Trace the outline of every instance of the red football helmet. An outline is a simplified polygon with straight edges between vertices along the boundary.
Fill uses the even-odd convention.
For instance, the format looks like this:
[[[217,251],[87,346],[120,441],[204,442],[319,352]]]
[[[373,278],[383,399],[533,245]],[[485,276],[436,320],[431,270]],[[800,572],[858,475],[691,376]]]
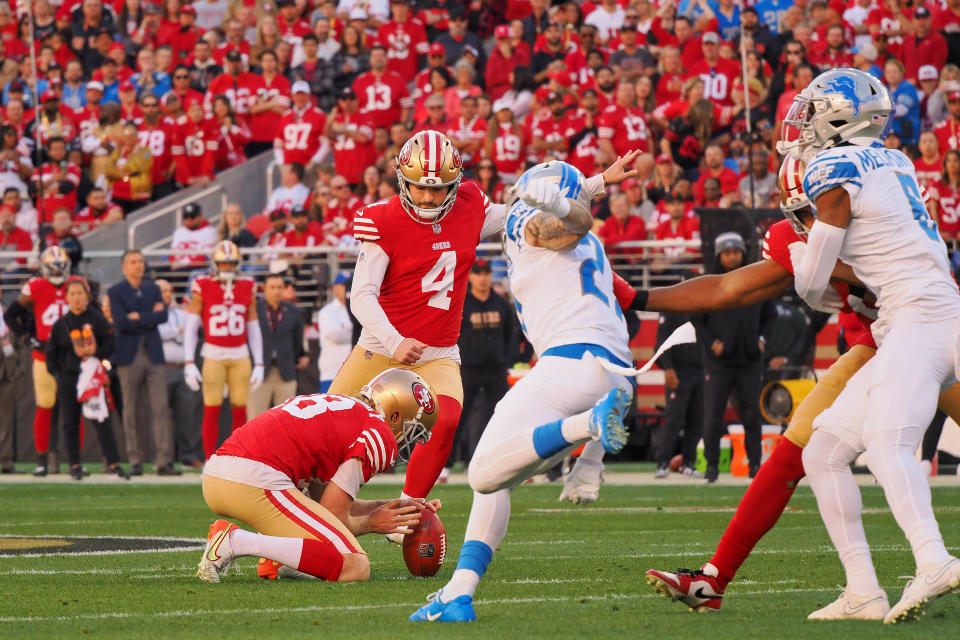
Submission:
[[[790,222],[797,234],[804,238],[809,234],[800,217],[800,213],[812,214],[811,204],[803,188],[803,176],[805,169],[805,165],[800,159],[787,155],[783,162],[778,173],[778,185],[780,190],[781,208],[785,216]]]

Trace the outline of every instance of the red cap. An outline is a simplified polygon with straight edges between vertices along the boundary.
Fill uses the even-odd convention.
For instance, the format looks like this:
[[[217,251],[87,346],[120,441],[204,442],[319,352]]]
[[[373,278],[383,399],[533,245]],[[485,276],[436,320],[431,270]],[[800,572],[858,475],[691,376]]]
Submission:
[[[126,51],[126,47],[125,46],[122,42],[114,42],[110,45],[109,49],[110,51],[119,50]]]
[[[495,29],[495,38],[500,39],[505,39],[510,38],[510,30],[509,26],[505,24],[500,24]]]
[[[640,185],[639,181],[635,178],[629,178],[624,180],[621,186],[623,190],[629,189]]]
[[[556,80],[561,86],[567,87],[572,86],[573,80],[569,72],[563,71],[556,71],[554,72],[548,73],[548,79],[552,80]]]
[[[428,52],[429,55],[445,55],[446,51],[443,45],[439,43],[434,43],[430,45]]]
[[[48,88],[42,94],[40,98],[40,102],[45,102],[49,100],[60,100],[56,94],[53,90]]]
[[[125,80],[119,84],[118,91],[130,91],[136,89],[133,83],[129,80]]]
[[[948,93],[947,97],[948,101],[951,101],[960,100],[960,90],[953,90]]]
[[[668,154],[662,153],[657,155],[655,160],[656,164],[667,163],[673,164],[672,158]]]
[[[189,95],[184,101],[183,107],[186,112],[189,108],[194,105],[203,105],[203,99],[194,95]]]
[[[196,16],[196,9],[190,4],[184,4],[180,9],[180,14],[186,14]]]

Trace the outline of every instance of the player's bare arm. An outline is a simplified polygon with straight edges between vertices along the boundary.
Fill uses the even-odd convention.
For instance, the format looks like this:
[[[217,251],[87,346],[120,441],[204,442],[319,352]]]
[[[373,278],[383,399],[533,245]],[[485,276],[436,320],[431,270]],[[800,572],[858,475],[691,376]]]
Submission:
[[[773,260],[763,260],[727,273],[697,277],[672,286],[648,290],[649,297],[645,306],[645,310],[662,312],[700,313],[755,304],[775,296],[793,286],[793,274]]]
[[[544,248],[556,251],[566,251],[575,246],[586,234],[592,226],[593,219],[589,211],[572,212],[564,218],[559,218],[551,212],[541,211],[533,216],[527,223],[525,229],[525,240],[532,246]]]
[[[346,492],[331,481],[327,486],[319,502],[342,522],[356,536],[368,533],[410,533],[419,521],[421,506],[397,499],[389,501],[356,501]]]

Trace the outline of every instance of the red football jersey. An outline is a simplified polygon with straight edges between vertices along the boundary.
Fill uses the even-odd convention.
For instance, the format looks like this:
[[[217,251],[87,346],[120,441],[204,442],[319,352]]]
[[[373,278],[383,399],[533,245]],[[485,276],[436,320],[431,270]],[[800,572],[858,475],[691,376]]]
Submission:
[[[415,338],[432,346],[447,347],[455,345],[459,336],[468,275],[476,259],[476,249],[487,211],[491,204],[476,182],[466,181],[460,185],[453,209],[436,225],[418,223],[403,209],[398,195],[386,202],[369,205],[358,213],[354,221],[355,238],[376,244],[389,256],[389,263],[381,287],[379,302],[392,325],[405,337]]]
[[[324,138],[324,131],[326,124],[326,115],[315,107],[309,106],[301,113],[294,109],[288,110],[282,117],[277,128],[274,143],[274,148],[282,150],[284,165],[296,162],[306,166],[316,154]]]
[[[455,139],[464,141],[468,140],[473,141],[478,141],[480,146],[477,152],[469,153],[465,153],[461,150],[461,157],[464,168],[472,167],[478,161],[483,149],[483,143],[485,139],[488,126],[487,121],[482,119],[477,114],[471,121],[465,121],[462,116],[451,121],[447,124],[446,135]]]
[[[762,248],[762,259],[774,261],[790,273],[794,273],[789,247],[793,243],[802,241],[793,228],[792,224],[787,220],[781,220],[770,227],[765,235]],[[857,314],[865,330],[858,337],[856,341],[850,344],[862,344],[876,348],[870,329],[873,319]],[[847,285],[840,283],[833,283],[836,290],[845,298],[847,294]],[[852,312],[848,305],[845,305],[844,313]]]
[[[916,174],[918,180],[923,186],[928,187],[937,183],[942,175],[941,162],[942,156],[937,158],[931,163],[926,162],[921,156],[913,161]]]
[[[938,224],[944,238],[949,239],[956,238],[960,232],[960,188],[954,188],[944,184],[943,182],[939,182],[935,185],[935,189],[939,195],[939,207]]]
[[[283,246],[290,247],[313,247],[323,245],[323,232],[321,224],[316,221],[310,221],[305,231],[301,232],[293,228],[286,231],[283,236]]]
[[[100,105],[92,105],[88,104],[82,108],[73,111],[73,119],[77,126],[81,138],[91,135],[95,129],[99,126],[100,112]]]
[[[358,112],[351,114],[339,111],[334,118],[333,122],[345,125],[348,131],[356,131],[366,137],[367,142],[360,142],[345,134],[334,134],[332,142],[334,163],[337,173],[343,176],[351,184],[357,184],[362,182],[363,173],[366,167],[373,164],[376,157],[376,152],[373,142],[373,132],[374,126],[369,116]]]
[[[382,24],[378,30],[376,41],[386,48],[388,60],[387,65],[388,70],[395,72],[408,82],[415,78],[418,68],[418,56],[425,56],[428,52],[428,43],[425,28],[422,22],[414,18],[410,18],[404,23],[399,23],[392,20]]]
[[[212,80],[208,86],[204,99],[204,111],[212,114],[212,104],[215,97],[222,94],[226,96],[238,117],[245,119],[249,118],[250,99],[264,83],[261,76],[248,72],[241,72],[237,77],[233,76],[228,73],[224,73]]]
[[[406,81],[397,73],[387,70],[380,76],[376,76],[371,72],[362,73],[353,83],[353,88],[358,97],[360,110],[369,115],[375,127],[383,127],[389,129],[391,125],[400,120],[401,110],[412,108],[413,100],[408,91]]]
[[[655,94],[657,104],[661,105],[672,101],[681,99],[682,95],[682,90],[685,80],[683,76],[677,73],[664,73],[657,82]]]
[[[64,298],[66,286],[66,282],[59,287],[54,285],[44,278],[40,277],[33,277],[25,283],[21,289],[21,295],[30,297],[33,301],[33,314],[34,312],[37,338],[41,341],[45,341],[49,338],[51,330],[55,322],[70,309]]]
[[[934,132],[938,139],[940,152],[943,153],[950,149],[960,149],[960,121],[950,117],[935,127]]]
[[[599,139],[610,139],[616,153],[622,156],[633,150],[638,149],[645,153],[651,151],[651,135],[647,125],[646,116],[640,108],[635,107],[625,108],[616,105],[612,105],[603,110],[598,119],[597,125]]]
[[[734,80],[738,77],[740,70],[739,65],[731,60],[719,58],[713,67],[706,60],[702,59],[688,68],[688,77],[699,76],[704,80],[704,91],[703,98],[722,106],[732,106],[733,104],[730,92]]]
[[[45,191],[41,204],[40,198],[36,198],[40,223],[51,222],[53,212],[62,207],[68,208],[72,214],[76,212],[77,198],[77,188],[81,181],[82,176],[80,167],[74,163],[70,162],[53,163],[47,162],[33,172],[31,180],[38,188],[42,185]],[[53,193],[48,190],[54,188],[54,183],[67,182],[73,184],[73,189],[65,193]]]
[[[151,172],[154,185],[160,184],[166,181],[169,176],[173,157],[174,130],[176,125],[170,117],[161,117],[155,125],[151,125],[145,119],[138,127],[138,136],[139,144],[149,150],[153,161]]]
[[[172,146],[173,157],[176,161],[176,180],[182,184],[187,184],[190,177],[201,176],[214,177],[214,166],[219,144],[219,128],[215,120],[211,117],[205,117],[199,122],[194,122],[185,116],[181,116],[176,123],[175,135]]]
[[[493,153],[491,159],[499,173],[509,173],[518,174],[522,171],[525,159],[525,152],[523,139],[520,134],[520,126],[501,123],[496,137],[493,142]]]
[[[254,298],[256,285],[253,279],[244,277],[235,277],[231,287],[210,276],[203,276],[194,280],[191,286],[192,293],[200,295],[203,301],[202,317],[205,334],[205,342],[221,347],[238,347],[246,344],[247,336],[246,326],[249,308]]]
[[[535,119],[531,128],[532,137],[541,139],[546,142],[565,141],[565,133],[566,127],[564,118],[557,120],[547,109],[542,116]],[[547,152],[553,157],[564,162],[567,159],[568,151],[553,151]],[[545,154],[542,152],[535,151],[537,162],[541,161]],[[531,138],[531,146],[533,141]]]
[[[216,452],[217,455],[235,456],[260,462],[286,475],[298,487],[315,480],[325,483],[331,480],[340,466],[352,458],[358,458],[361,462],[364,483],[394,464],[398,453],[396,438],[381,416],[357,399],[340,395],[316,394],[295,397],[255,417],[231,435]]]
[[[269,83],[262,76],[259,85],[249,98],[249,106],[252,107],[259,101],[277,100],[278,104],[286,108],[290,106],[291,85],[289,80],[278,73]],[[255,114],[248,115],[248,123],[255,142],[272,142],[275,137],[283,115],[272,110],[268,110]]]
[[[353,222],[354,218],[364,206],[363,202],[358,196],[351,194],[348,200],[341,203],[339,199],[331,199],[323,221],[323,231],[332,245],[345,235],[353,235]]]
[[[599,153],[598,137],[592,133],[586,133],[570,151],[566,161],[581,171],[587,178],[597,174],[599,170],[596,166],[596,159]],[[564,135],[566,139],[571,140],[573,136],[583,131],[586,127],[586,112],[581,109],[574,112],[570,112],[564,120]]]

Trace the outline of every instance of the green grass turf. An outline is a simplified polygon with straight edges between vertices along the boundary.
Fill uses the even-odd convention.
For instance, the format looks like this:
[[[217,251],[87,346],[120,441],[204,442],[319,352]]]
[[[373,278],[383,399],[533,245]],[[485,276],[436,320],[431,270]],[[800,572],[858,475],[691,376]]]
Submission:
[[[604,487],[600,501],[590,507],[558,506],[559,485],[522,487],[514,494],[511,527],[477,594],[478,622],[467,625],[413,624],[405,619],[453,572],[472,496],[463,485],[438,488],[449,539],[447,562],[436,579],[414,579],[406,572],[399,549],[374,534],[361,539],[372,560],[372,577],[369,583],[342,585],[300,581],[262,582],[256,578],[253,558],[241,560],[242,574],[229,574],[220,585],[206,585],[193,576],[200,551],[93,556],[0,557],[0,638],[297,638],[545,637],[560,638],[829,638],[857,633],[860,637],[953,638],[960,620],[960,595],[947,596],[933,603],[922,622],[890,628],[867,622],[817,623],[805,621],[806,614],[835,598],[844,577],[807,489],[801,487],[779,525],[762,541],[733,584],[720,612],[700,615],[654,594],[642,578],[647,568],[697,567],[709,557],[744,488],[706,487],[695,482],[689,486]],[[0,534],[41,535],[204,536],[212,518],[196,485],[79,485],[39,483],[0,486]],[[877,488],[865,489],[866,524],[881,582],[894,603],[912,566],[909,550]],[[948,546],[960,547],[960,489],[934,488],[934,500]],[[393,494],[393,487],[371,487],[364,493]]]

